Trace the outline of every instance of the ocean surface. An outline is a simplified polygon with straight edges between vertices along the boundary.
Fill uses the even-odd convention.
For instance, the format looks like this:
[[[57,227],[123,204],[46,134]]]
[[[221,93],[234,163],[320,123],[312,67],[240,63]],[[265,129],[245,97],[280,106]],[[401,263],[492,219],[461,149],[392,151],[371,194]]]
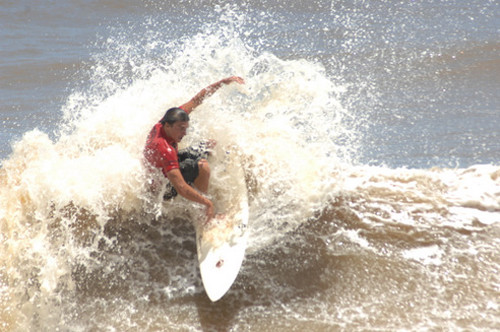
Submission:
[[[1,0],[0,15],[0,331],[498,331],[500,327],[500,13],[498,1],[267,0],[241,1],[70,0],[66,1]],[[249,197],[249,243],[243,267],[231,290],[219,302],[211,303],[204,292],[197,264],[193,223],[189,210],[198,208],[183,201],[165,202],[148,191],[149,178],[141,159],[146,136],[167,108],[184,103],[210,83],[231,75],[243,76],[247,84],[224,86],[192,114],[190,132],[183,142],[186,146],[205,138],[216,139],[220,147],[240,147]],[[216,196],[222,186],[213,185],[208,194]],[[221,168],[214,160],[211,164],[213,175]]]

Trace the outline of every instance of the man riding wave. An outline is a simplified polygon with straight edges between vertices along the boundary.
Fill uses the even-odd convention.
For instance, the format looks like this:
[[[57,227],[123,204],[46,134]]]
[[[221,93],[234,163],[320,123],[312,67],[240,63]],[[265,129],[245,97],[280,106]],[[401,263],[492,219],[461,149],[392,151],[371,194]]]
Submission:
[[[178,151],[178,144],[186,134],[189,126],[189,114],[207,98],[224,85],[234,82],[244,84],[242,77],[232,76],[214,83],[203,89],[190,100],[181,106],[168,109],[163,117],[151,130],[144,149],[144,156],[150,165],[161,170],[169,182],[164,196],[165,200],[172,198],[179,194],[187,199],[205,205],[208,221],[214,216],[214,203],[204,195],[208,189],[210,174],[210,168],[206,159],[207,153],[206,149],[212,148],[215,142],[210,142],[206,145],[198,148],[192,147]]]

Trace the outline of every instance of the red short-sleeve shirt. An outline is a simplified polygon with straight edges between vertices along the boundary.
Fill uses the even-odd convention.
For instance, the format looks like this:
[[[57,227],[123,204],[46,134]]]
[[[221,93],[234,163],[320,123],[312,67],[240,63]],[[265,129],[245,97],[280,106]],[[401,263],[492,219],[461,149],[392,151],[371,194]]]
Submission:
[[[179,169],[177,145],[175,141],[167,136],[163,128],[163,126],[159,121],[152,129],[148,137],[144,151],[144,155],[147,161],[153,166],[162,170],[163,174],[166,176],[169,171],[175,169]]]

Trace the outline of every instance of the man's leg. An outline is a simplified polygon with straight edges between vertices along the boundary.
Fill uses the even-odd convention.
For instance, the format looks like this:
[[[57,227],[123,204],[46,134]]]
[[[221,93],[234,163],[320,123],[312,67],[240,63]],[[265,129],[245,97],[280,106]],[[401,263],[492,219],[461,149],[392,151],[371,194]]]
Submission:
[[[210,175],[210,169],[208,161],[206,159],[208,155],[208,150],[209,146],[205,142],[179,151],[178,156],[182,175],[188,184],[193,185],[201,192],[206,193],[208,190]]]
[[[197,189],[204,193],[208,191],[209,180],[210,176],[210,168],[208,163],[206,159],[202,159],[198,161],[198,176],[195,178],[194,183]]]
[[[180,170],[184,179],[190,186],[194,186],[199,190],[206,193],[208,186],[208,180],[210,173],[206,160],[201,158],[202,153],[204,153],[203,149],[196,148],[189,148],[179,151],[178,156]],[[176,197],[178,193],[177,192],[170,182],[168,182],[166,188],[164,199],[167,200]],[[201,177],[199,176],[201,172]]]

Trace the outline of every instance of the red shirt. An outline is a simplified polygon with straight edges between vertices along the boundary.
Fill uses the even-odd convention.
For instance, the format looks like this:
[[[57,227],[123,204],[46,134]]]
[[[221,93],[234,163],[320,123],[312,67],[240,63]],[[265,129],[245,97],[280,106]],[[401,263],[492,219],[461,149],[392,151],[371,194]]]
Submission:
[[[168,172],[173,169],[179,169],[177,143],[172,139],[167,136],[163,128],[163,126],[159,121],[152,129],[148,137],[144,151],[144,155],[147,161],[153,166],[162,170],[163,173],[166,177]]]

